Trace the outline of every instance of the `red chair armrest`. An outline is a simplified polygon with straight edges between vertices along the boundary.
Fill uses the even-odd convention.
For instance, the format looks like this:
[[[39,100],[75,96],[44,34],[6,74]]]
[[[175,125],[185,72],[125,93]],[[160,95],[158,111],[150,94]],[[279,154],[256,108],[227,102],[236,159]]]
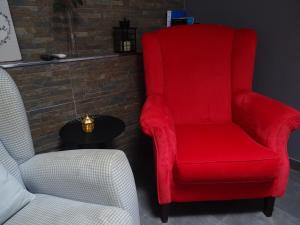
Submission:
[[[159,204],[171,203],[171,184],[173,180],[172,172],[176,153],[176,136],[175,132],[174,123],[170,113],[167,107],[159,96],[149,96],[147,99],[142,111],[142,114],[140,119],[141,127],[145,133],[153,138],[155,154],[156,164],[157,170],[156,168],[157,175]]]
[[[277,151],[285,150],[289,136],[292,131],[300,126],[300,113],[296,110],[280,102],[254,92],[246,92],[237,94],[234,98],[233,107],[233,121],[238,124],[259,143]]]

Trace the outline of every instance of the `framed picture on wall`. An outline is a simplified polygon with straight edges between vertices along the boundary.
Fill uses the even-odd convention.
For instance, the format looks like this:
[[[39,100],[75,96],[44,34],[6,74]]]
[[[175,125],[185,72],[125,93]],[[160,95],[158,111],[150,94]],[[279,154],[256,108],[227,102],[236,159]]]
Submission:
[[[10,12],[9,7],[7,0],[0,0],[0,62],[15,61],[20,60],[22,59],[14,27]]]

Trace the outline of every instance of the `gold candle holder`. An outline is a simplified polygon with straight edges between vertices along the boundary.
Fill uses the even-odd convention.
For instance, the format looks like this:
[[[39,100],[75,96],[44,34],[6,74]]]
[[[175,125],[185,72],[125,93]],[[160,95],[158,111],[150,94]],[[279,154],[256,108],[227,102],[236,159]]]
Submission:
[[[82,130],[86,133],[92,133],[94,129],[95,126],[94,119],[87,114],[86,115],[82,120],[81,123],[82,121]]]

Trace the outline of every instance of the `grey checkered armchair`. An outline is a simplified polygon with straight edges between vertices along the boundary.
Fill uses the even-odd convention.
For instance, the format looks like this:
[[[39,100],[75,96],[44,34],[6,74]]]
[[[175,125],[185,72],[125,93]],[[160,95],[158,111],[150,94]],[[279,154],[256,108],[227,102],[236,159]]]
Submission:
[[[25,110],[21,96],[13,80],[4,70],[0,69],[0,163],[29,191],[35,194],[35,198],[12,217],[5,222],[6,225],[91,225],[95,224],[130,225],[140,225],[136,188],[133,175],[127,159],[123,152],[116,150],[73,150],[35,155],[31,135]]]

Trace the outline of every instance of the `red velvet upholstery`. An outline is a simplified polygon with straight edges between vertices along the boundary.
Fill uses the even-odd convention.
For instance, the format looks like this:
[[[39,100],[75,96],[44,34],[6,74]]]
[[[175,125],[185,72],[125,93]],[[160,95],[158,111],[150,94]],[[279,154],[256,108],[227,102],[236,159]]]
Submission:
[[[232,93],[236,93],[239,91],[252,91],[252,82],[254,70],[255,57],[256,51],[256,35],[255,31],[247,29],[241,29],[239,30],[235,30],[235,34],[232,52],[232,60],[231,75]]]
[[[187,125],[176,126],[177,146],[177,151],[174,172],[176,181],[183,183],[191,183],[242,182],[269,181],[273,180],[278,172],[278,154],[267,148],[257,143],[252,139],[238,126],[232,123],[224,124]]]
[[[253,92],[243,92],[236,95],[234,100],[233,109],[234,122],[238,124],[251,136],[260,143],[270,148],[280,156],[280,167],[272,189],[272,196],[280,196],[284,194],[288,180],[289,168],[287,145],[288,139],[291,132],[300,126],[300,116],[298,111],[279,102],[269,98]]]
[[[162,99],[158,96],[153,95],[148,97],[143,109],[143,112],[141,118],[141,124],[145,133],[153,137],[156,163],[157,183],[164,184],[159,186],[158,191],[158,195],[161,202],[169,202],[171,198],[171,190],[173,178],[173,174],[172,169],[175,161],[176,149],[176,138],[174,124],[169,111],[165,105]]]
[[[222,27],[207,26],[206,29],[191,29],[187,26],[184,26],[180,29],[175,29],[163,30],[157,34],[160,44],[161,56],[163,59],[163,72],[164,76],[163,91],[164,98],[173,115],[175,121],[182,124],[189,123],[223,122],[231,120],[231,53],[234,34],[233,30]],[[193,105],[193,111],[189,108]]]
[[[225,200],[246,198],[275,197],[283,195],[286,187],[289,167],[286,147],[289,133],[300,125],[300,113],[295,110],[276,101],[252,92],[252,84],[256,45],[256,35],[254,31],[246,29],[233,29],[228,27],[215,25],[193,25],[191,26],[179,26],[145,34],[143,38],[145,76],[147,91],[147,99],[141,115],[141,125],[144,132],[153,138],[156,164],[158,198],[160,204],[175,202],[210,200]]]

